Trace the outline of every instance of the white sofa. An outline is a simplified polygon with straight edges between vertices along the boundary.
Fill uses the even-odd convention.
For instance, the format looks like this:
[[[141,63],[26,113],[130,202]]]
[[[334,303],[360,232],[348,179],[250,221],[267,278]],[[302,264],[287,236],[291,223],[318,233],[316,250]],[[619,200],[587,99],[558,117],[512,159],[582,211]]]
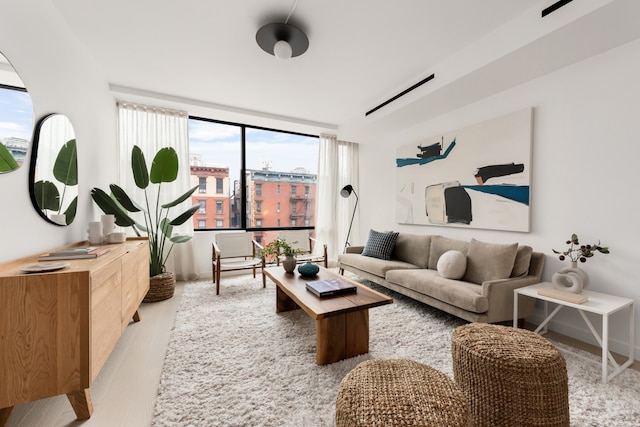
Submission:
[[[545,259],[544,254],[532,251],[531,247],[516,244],[506,245],[480,242],[474,239],[468,242],[435,235],[421,235],[406,233],[397,233],[397,237],[389,260],[361,254],[366,246],[349,247],[344,254],[339,255],[338,264],[341,274],[345,270],[402,294],[469,321],[491,323],[511,321],[513,317],[513,289],[540,283]],[[442,255],[452,250],[464,253],[467,263],[463,278],[455,279],[444,277],[438,271],[438,262]],[[533,314],[535,300],[520,297],[518,312],[522,319]]]

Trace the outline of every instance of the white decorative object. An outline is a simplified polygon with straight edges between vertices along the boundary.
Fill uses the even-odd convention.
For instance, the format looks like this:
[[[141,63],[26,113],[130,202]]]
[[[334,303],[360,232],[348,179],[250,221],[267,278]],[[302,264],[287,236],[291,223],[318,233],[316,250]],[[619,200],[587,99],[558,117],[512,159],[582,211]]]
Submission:
[[[89,222],[88,229],[88,238],[89,244],[94,245],[98,245],[103,243],[103,225],[101,221],[95,221]]]
[[[105,237],[106,242],[109,243],[124,243],[126,240],[126,234],[123,232],[114,232],[107,234]]]
[[[552,276],[552,283],[555,288],[574,293],[579,293],[589,285],[590,281],[589,277],[585,271],[577,267],[577,262],[572,262],[570,267],[563,268]]]
[[[454,250],[449,250],[440,256],[437,263],[437,270],[441,277],[458,280],[462,278],[465,274],[467,266],[467,258],[465,254],[460,251]]]
[[[106,238],[106,235],[107,236],[115,231],[115,215],[111,214],[106,214],[101,216],[101,220],[103,229],[102,232],[104,237]]]

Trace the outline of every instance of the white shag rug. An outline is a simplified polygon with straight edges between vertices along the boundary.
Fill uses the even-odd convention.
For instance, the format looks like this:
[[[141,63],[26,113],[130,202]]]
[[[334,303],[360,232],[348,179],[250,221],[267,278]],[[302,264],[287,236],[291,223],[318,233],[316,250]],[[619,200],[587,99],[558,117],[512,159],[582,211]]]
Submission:
[[[421,362],[440,370],[453,378],[450,344],[452,330],[466,322],[365,281],[375,289],[393,296],[394,304],[370,309],[370,342],[368,354],[323,366],[315,364],[315,322],[301,310],[275,314],[275,285],[268,281],[266,290],[262,288],[261,278],[249,275],[222,279],[221,295],[215,296],[215,288],[210,281],[191,282],[185,286],[166,356],[154,413],[153,426],[297,426],[334,426],[335,404],[339,383],[346,374],[362,361],[372,359],[406,358]],[[598,358],[586,352],[556,343],[566,358],[569,377],[571,426],[640,426],[640,372],[627,370],[605,385],[600,383],[601,366]]]

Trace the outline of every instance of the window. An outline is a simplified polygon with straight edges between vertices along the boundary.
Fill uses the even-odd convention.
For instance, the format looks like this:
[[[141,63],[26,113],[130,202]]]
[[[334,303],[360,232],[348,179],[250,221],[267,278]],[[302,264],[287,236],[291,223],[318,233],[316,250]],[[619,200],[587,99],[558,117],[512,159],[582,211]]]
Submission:
[[[223,201],[218,200],[217,202],[216,200],[216,214],[223,214],[224,212],[224,206]]]
[[[309,195],[310,201],[314,200],[317,173],[319,138],[314,136],[218,121],[205,118],[189,117],[190,157],[198,159],[198,173],[215,180],[216,215],[223,215],[228,228],[242,229],[256,227],[258,214],[261,220],[260,228],[267,229],[291,226],[291,198],[299,191]],[[309,216],[308,227],[312,227],[316,224],[312,212],[305,212],[304,217]],[[273,238],[267,230],[263,236],[267,242]],[[199,181],[200,189],[206,191],[206,182]],[[291,194],[285,194],[287,186],[291,187]],[[263,201],[255,200],[256,195],[262,197]],[[295,208],[299,211],[305,206],[300,205]],[[216,227],[224,227],[216,221]],[[210,180],[210,187],[215,183]],[[224,204],[217,204],[222,199]]]
[[[296,213],[297,211],[297,204],[295,201],[291,203],[291,211],[292,213]]]
[[[262,221],[261,219],[257,219],[256,222],[256,227],[257,227],[261,228],[262,226]]]
[[[216,228],[223,228],[224,226],[223,220],[218,219],[217,221],[216,219]]]
[[[310,187],[309,185],[305,185],[305,196],[308,197],[309,197],[310,193]]]
[[[197,228],[202,228],[200,229],[206,228],[206,220],[198,220]]]
[[[291,221],[291,225],[292,227],[296,227],[297,226],[297,222],[296,219],[292,219]]]
[[[206,177],[200,177],[198,178],[199,182],[199,193],[206,193],[207,184],[206,180],[207,181]]]
[[[206,199],[199,199],[198,202],[201,205],[198,211],[199,214],[206,214]]]

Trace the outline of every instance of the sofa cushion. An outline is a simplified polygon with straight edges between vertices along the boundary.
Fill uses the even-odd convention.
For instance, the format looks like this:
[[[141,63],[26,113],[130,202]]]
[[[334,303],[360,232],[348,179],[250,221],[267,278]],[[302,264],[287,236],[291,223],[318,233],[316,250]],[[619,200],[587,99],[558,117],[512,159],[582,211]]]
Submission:
[[[421,235],[405,233],[400,233],[397,238],[394,249],[391,256],[392,259],[407,262],[415,265],[420,268],[428,268],[428,263],[431,240],[431,235]]]
[[[532,247],[524,245],[520,245],[517,250],[514,265],[510,277],[520,277],[528,275],[530,263],[531,263]]]
[[[482,296],[482,285],[470,283],[460,280],[447,279],[440,276],[436,270],[426,269],[409,269],[407,270],[392,270],[387,272],[386,276],[386,280],[391,283],[431,297],[470,312],[479,313],[485,313],[489,308],[489,302],[486,296]]]
[[[469,243],[468,242],[449,238],[442,236],[432,236],[431,241],[431,245],[429,254],[428,269],[437,270],[437,263],[441,255],[450,250],[457,250],[466,254]]]
[[[506,244],[487,243],[472,239],[467,252],[467,268],[464,277],[464,281],[480,284],[488,280],[505,279],[509,277],[514,266],[518,243]]]
[[[449,279],[461,279],[465,273],[467,265],[467,259],[465,254],[456,250],[451,250],[444,253],[439,259],[437,263],[437,270],[440,276]]]
[[[370,230],[367,242],[362,253],[363,256],[372,257],[387,260],[391,259],[391,254],[393,250],[399,233],[395,232],[382,233],[374,230]]]
[[[350,269],[349,267],[364,271],[373,275],[384,278],[387,271],[405,269],[414,269],[418,266],[406,262],[394,260],[382,260],[377,258],[362,256],[361,254],[348,253],[338,255],[338,265],[343,268]]]

